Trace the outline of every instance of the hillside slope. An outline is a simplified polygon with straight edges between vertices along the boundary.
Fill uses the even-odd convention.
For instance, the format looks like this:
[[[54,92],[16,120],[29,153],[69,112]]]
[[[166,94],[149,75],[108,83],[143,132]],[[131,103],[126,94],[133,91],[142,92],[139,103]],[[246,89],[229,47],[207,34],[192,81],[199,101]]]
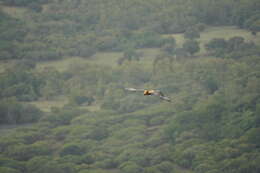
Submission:
[[[161,0],[113,0],[109,1],[97,0],[84,1],[76,0],[51,0],[47,1],[17,0],[2,0],[0,12],[0,164],[0,172],[9,173],[65,173],[218,173],[260,173],[260,141],[259,137],[260,129],[260,45],[258,5],[257,0],[246,1],[182,0],[167,1]],[[124,87],[158,89],[171,98],[172,102],[165,102],[159,98],[125,91]]]

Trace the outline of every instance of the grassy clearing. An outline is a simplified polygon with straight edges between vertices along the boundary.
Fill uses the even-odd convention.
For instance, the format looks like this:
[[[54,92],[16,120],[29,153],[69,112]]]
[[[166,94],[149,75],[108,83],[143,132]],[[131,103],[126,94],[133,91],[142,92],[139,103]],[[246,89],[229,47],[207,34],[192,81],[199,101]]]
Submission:
[[[45,112],[50,112],[52,107],[56,107],[61,108],[69,102],[67,97],[64,95],[65,96],[60,96],[52,100],[41,100],[30,102],[29,103],[35,106],[41,110]],[[93,104],[89,106],[84,105],[80,106],[79,107],[79,108],[87,110],[92,112],[101,110],[100,109],[100,105],[96,104]]]
[[[106,65],[112,67],[118,66],[117,65],[117,60],[124,55],[123,54],[122,52],[99,52],[97,53],[91,58],[90,62],[93,63],[102,65]]]
[[[141,54],[142,52],[142,57],[140,59],[140,64],[145,68],[151,69],[153,65],[153,61],[155,58],[159,53],[159,49],[157,48],[145,48],[147,49],[142,49],[138,50]]]
[[[23,18],[28,10],[27,8],[23,7],[15,7],[0,5],[0,10],[1,10],[11,16],[15,18],[23,19]]]
[[[38,69],[41,70],[45,68],[50,67],[54,68],[61,72],[63,72],[67,70],[71,65],[76,64],[82,64],[87,63],[101,65],[105,65],[109,66],[114,67],[117,65],[117,59],[123,56],[121,52],[99,52],[89,58],[75,57],[68,57],[64,59],[55,61],[49,61],[38,63],[37,66]]]
[[[123,52],[97,52],[92,58],[85,61],[86,62],[95,64],[100,65],[105,65],[114,68],[118,67],[117,60],[123,56]],[[144,68],[148,68],[152,67],[152,65],[154,58],[158,55],[159,51],[159,49],[157,48],[147,48],[143,49],[138,49],[137,51],[142,54],[142,55],[138,64],[142,65]]]
[[[0,74],[4,72],[5,70],[6,63],[2,62],[0,62]]]
[[[40,100],[32,102],[29,103],[33,105],[34,105],[43,111],[47,112],[51,112],[50,111],[52,107],[57,107],[61,108],[62,107],[66,104],[67,104],[68,100],[67,98],[63,96],[64,97],[60,96],[62,97],[57,98],[54,100]]]
[[[54,68],[59,71],[62,72],[67,70],[70,66],[71,65],[77,63],[84,63],[88,61],[84,59],[79,57],[73,57],[68,58],[65,58],[61,60],[53,61],[49,61],[37,63],[36,69],[41,70],[45,68],[50,68],[48,67]]]
[[[76,64],[82,64],[87,63],[101,65],[109,66],[113,68],[115,68],[119,65],[117,65],[117,60],[124,55],[123,54],[122,52],[99,52],[92,56],[93,57],[87,59],[80,57],[69,57],[61,60],[55,61],[42,62],[37,64],[37,69],[41,70],[45,68],[50,67],[54,68],[61,72],[66,71],[71,65]],[[144,49],[139,49],[138,52],[142,53],[142,56],[139,62],[141,66],[148,67],[148,68],[152,67],[153,59],[157,56],[159,52],[158,48],[148,48]]]
[[[4,72],[5,72],[5,70],[9,69],[7,68],[12,68],[12,65],[17,61],[15,60],[0,60],[0,74]]]
[[[96,104],[92,104],[94,105],[86,106],[79,106],[79,108],[82,108],[92,112],[99,111],[100,109],[100,105]]]

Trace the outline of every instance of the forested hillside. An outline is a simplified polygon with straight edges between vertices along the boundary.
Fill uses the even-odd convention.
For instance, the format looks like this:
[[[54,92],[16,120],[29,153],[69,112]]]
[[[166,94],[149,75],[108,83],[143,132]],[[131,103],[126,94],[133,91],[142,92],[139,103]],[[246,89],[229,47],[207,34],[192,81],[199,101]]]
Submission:
[[[260,14],[260,4],[258,0],[92,0],[0,0],[0,173],[176,173],[260,173]],[[172,102],[166,102],[155,96],[143,96],[143,93],[125,91],[124,87],[158,89],[171,98]]]

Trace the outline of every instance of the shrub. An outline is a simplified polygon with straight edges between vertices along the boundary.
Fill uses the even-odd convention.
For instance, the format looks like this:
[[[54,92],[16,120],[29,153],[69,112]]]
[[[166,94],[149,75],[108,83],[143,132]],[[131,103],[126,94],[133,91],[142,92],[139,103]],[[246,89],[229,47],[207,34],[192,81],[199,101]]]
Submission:
[[[93,46],[84,45],[80,45],[76,50],[75,54],[72,55],[77,56],[78,56],[86,58],[88,58],[95,54],[96,52],[96,48]]]
[[[80,105],[85,104],[90,105],[94,102],[94,98],[90,96],[75,95],[77,96],[73,96],[71,100],[71,102],[77,104],[75,105]]]
[[[69,109],[65,108],[62,110],[58,109],[54,109],[53,108],[54,112],[52,112],[48,115],[44,116],[41,120],[42,121],[47,121],[51,123],[56,126],[62,125],[66,125],[70,124],[71,120],[83,113],[83,111],[79,109],[72,108],[70,107]]]
[[[120,169],[125,173],[142,173],[143,171],[143,170],[140,166],[133,162],[129,161],[128,162],[124,162],[124,163],[120,165]]]
[[[97,49],[101,51],[111,51],[116,50],[116,47],[117,49],[119,42],[118,44],[118,40],[114,37],[112,36],[104,36],[98,39],[96,45],[97,43]]]
[[[0,167],[0,172],[3,173],[21,173],[21,172],[15,169],[6,167]]]
[[[159,171],[160,170],[161,173],[169,173],[174,172],[174,168],[173,163],[172,163],[168,161],[164,161],[160,163],[161,164],[156,165],[156,167]]]
[[[166,39],[163,38],[158,34],[154,32],[150,32],[145,31],[138,33],[134,33],[132,37],[129,39],[134,40],[132,41],[136,43],[137,48],[143,48],[147,47],[145,48],[159,47],[163,44]]]
[[[197,41],[193,40],[187,40],[183,45],[184,50],[190,54],[191,55],[196,54],[194,53],[199,52],[200,49],[199,44]]]
[[[80,155],[84,154],[82,149],[76,144],[68,144],[64,145],[59,154],[61,155],[59,156],[63,156],[61,157],[68,155]]]
[[[39,109],[32,105],[27,104],[23,104],[16,101],[16,99],[7,99],[0,101],[0,113],[1,115],[0,120],[0,124],[16,124],[29,123],[38,121],[41,117],[42,116],[42,112]]]
[[[210,51],[217,49],[222,49],[226,48],[227,44],[227,41],[225,39],[219,38],[215,38],[211,40],[210,41],[210,42],[205,45],[206,49],[209,51]]]
[[[14,169],[18,171],[19,170],[24,170],[24,166],[21,162],[11,159],[3,157],[0,157],[0,167],[10,168]],[[1,173],[1,169],[0,171]]]
[[[51,151],[49,147],[46,142],[38,142],[30,145],[26,145],[20,144],[14,146],[10,148],[9,149],[7,152],[10,157],[15,159],[18,160],[22,161],[26,161],[36,156],[48,155],[51,154]]]

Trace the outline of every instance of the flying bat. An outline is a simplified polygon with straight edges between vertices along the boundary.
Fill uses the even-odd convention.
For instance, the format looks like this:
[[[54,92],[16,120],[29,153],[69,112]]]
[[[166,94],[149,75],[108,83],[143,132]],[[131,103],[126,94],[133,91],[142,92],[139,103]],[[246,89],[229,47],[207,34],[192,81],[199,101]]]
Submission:
[[[159,98],[166,101],[171,102],[171,99],[168,97],[164,96],[164,94],[159,90],[154,90],[140,89],[130,88],[126,88],[124,89],[128,91],[139,92],[143,92],[143,95],[152,95],[159,96]]]

